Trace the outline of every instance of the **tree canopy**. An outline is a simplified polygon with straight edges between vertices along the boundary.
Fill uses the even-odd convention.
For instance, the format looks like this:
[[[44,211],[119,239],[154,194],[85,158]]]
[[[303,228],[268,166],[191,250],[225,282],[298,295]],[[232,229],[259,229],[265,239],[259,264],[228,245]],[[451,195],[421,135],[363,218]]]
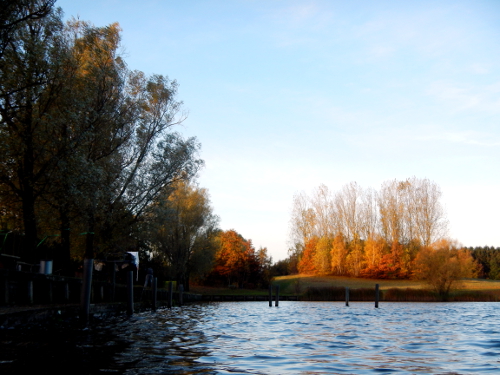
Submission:
[[[137,225],[145,219],[145,212],[155,199],[172,184],[194,178],[204,163],[197,155],[201,144],[194,138],[184,138],[172,128],[186,118],[177,99],[177,82],[160,75],[147,76],[142,72],[130,70],[119,52],[121,30],[118,24],[96,27],[88,22],[73,20],[63,24],[61,10],[53,8],[53,1],[33,1],[14,2],[2,10],[2,53],[0,64],[0,193],[2,229],[23,233],[27,257],[34,261],[47,255],[41,253],[39,245],[42,238],[59,234],[65,259],[69,259],[71,250],[90,258],[94,257],[96,248],[99,253],[136,248],[139,244]],[[86,241],[82,244],[80,234],[85,234]]]

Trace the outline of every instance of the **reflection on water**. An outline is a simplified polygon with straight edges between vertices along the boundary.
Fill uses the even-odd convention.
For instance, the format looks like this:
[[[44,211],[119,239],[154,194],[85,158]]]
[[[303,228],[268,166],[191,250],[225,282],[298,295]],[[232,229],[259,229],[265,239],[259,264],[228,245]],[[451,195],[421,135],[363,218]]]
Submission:
[[[182,308],[137,314],[130,318],[116,318],[108,321],[102,328],[90,330],[58,336],[60,341],[66,341],[59,346],[66,354],[59,366],[66,366],[77,358],[83,363],[75,367],[73,373],[166,374],[363,374],[383,372],[437,374],[498,373],[500,369],[500,334],[499,303],[386,303],[376,310],[371,303],[353,303],[347,308],[342,303],[280,302],[280,307],[270,307],[264,302],[243,302],[238,303],[215,303],[186,306]],[[12,351],[0,355],[0,373],[18,372],[23,369],[21,357]],[[33,334],[26,336],[33,341]]]

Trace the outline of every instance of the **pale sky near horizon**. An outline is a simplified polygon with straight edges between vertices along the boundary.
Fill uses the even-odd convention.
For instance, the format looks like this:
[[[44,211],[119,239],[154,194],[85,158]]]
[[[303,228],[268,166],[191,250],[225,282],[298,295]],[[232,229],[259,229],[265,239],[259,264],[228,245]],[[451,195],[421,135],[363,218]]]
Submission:
[[[55,4],[63,9],[66,18],[77,16],[98,26],[118,22],[123,30],[122,45],[129,68],[168,76],[180,84],[178,96],[189,114],[179,131],[188,136],[196,136],[202,145],[201,157],[207,165],[199,176],[199,185],[208,189],[215,213],[220,216],[222,230],[235,229],[257,247],[266,246],[275,261],[287,257],[288,226],[294,193],[304,191],[309,194],[322,183],[334,191],[351,182],[378,190],[384,181],[413,177],[428,178],[439,185],[450,226],[450,236],[466,246],[500,246],[500,47],[500,1],[405,1],[165,0],[60,0]]]

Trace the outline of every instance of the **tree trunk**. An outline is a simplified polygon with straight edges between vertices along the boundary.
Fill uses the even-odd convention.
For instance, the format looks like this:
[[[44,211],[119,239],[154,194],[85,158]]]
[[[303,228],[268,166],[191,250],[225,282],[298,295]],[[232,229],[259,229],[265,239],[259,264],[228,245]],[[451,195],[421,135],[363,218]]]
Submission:
[[[89,213],[88,226],[88,230],[86,234],[86,240],[85,259],[94,259],[94,237],[95,219],[93,210],[91,208],[91,212]]]
[[[61,247],[60,254],[63,272],[64,275],[68,276],[72,276],[70,273],[71,256],[70,253],[70,221],[68,215],[66,211],[66,207],[60,207],[60,225]]]
[[[25,147],[23,153],[23,157],[22,164],[19,171],[20,183],[20,191],[22,203],[24,228],[25,236],[25,241],[27,260],[31,262],[35,262],[39,260],[36,253],[37,239],[37,226],[35,208],[34,177],[34,165],[32,137],[29,125],[24,135],[25,141]]]

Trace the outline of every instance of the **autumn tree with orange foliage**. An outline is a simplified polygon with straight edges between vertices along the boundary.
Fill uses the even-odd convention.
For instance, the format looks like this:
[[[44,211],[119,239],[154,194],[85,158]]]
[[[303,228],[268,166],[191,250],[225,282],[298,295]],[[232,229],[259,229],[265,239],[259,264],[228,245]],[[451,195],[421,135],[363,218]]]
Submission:
[[[439,187],[432,181],[414,177],[401,181],[385,181],[378,192],[370,188],[365,190],[355,182],[345,185],[337,193],[331,193],[326,186],[322,185],[314,191],[310,198],[304,192],[294,195],[292,215],[290,222],[290,259],[298,259],[298,272],[312,274],[327,274],[382,278],[407,278],[411,276],[415,259],[421,248],[444,237],[447,230],[447,221],[440,201],[441,193]]]
[[[267,254],[267,249],[262,248],[257,252],[254,247],[251,240],[245,240],[242,235],[233,230],[219,232],[217,243],[217,250],[215,256],[214,267],[207,281],[213,283],[221,283],[222,280],[226,285],[233,286],[251,288],[262,286],[269,281],[269,272],[271,259]]]
[[[448,300],[450,293],[461,286],[461,279],[477,277],[479,270],[479,266],[473,258],[469,250],[461,248],[456,242],[444,239],[435,243],[428,247],[423,248],[418,254],[415,260],[414,278],[425,281],[441,298],[444,301]]]
[[[316,253],[316,247],[318,243],[318,237],[313,237],[307,241],[306,245],[301,258],[298,264],[298,269],[301,274],[316,274],[316,266],[314,261]]]

